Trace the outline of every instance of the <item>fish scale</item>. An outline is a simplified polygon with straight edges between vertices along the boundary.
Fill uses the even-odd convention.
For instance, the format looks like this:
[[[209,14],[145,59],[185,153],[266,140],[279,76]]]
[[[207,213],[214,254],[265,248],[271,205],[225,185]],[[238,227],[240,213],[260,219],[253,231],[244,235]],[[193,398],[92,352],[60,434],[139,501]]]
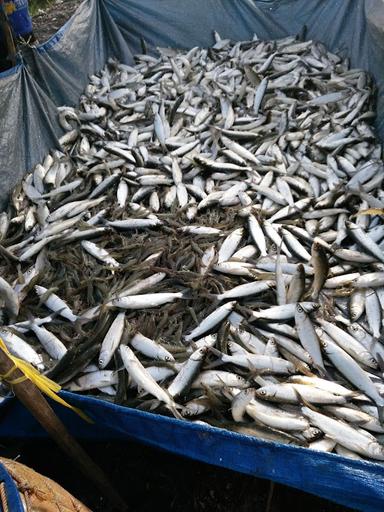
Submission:
[[[193,48],[187,52],[158,48],[156,55],[137,54],[131,67],[110,58],[103,70],[91,76],[77,108],[65,106],[58,108],[58,121],[66,133],[60,138],[61,150],[53,150],[12,190],[9,210],[0,215],[1,252],[0,275],[1,334],[11,350],[71,390],[81,393],[91,392],[102,399],[131,404],[180,418],[198,417],[219,426],[267,438],[340,453],[346,456],[382,459],[383,451],[374,436],[374,449],[367,447],[367,431],[382,432],[383,379],[381,298],[384,284],[382,207],[384,170],[381,147],[370,124],[375,107],[373,79],[362,70],[349,70],[346,60],[328,51],[322,43],[289,37],[273,41],[231,41],[214,32],[212,48]],[[361,397],[370,403],[370,413],[362,412]],[[354,423],[359,416],[366,420],[358,432]],[[317,413],[302,405],[315,402]],[[325,438],[313,442],[312,431]],[[54,312],[47,318],[46,306]]]

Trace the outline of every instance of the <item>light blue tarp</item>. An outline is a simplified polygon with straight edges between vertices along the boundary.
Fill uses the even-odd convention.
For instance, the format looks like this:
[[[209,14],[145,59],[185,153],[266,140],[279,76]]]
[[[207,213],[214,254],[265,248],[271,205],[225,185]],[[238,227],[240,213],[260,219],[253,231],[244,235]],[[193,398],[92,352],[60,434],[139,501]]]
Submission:
[[[374,76],[377,86],[377,131],[384,139],[384,2],[380,0],[93,0],[85,0],[76,13],[57,34],[43,45],[23,51],[18,67],[0,75],[0,199],[4,204],[9,191],[32,166],[39,162],[48,151],[57,145],[57,139],[61,134],[55,111],[57,105],[75,105],[91,74],[99,70],[111,55],[127,63],[132,63],[133,54],[141,51],[141,37],[152,51],[156,46],[186,48],[212,45],[214,29],[223,37],[238,40],[251,39],[255,33],[261,39],[271,39],[300,34],[306,38],[322,41],[330,50],[349,57],[351,66],[367,70]],[[199,460],[290,485],[360,510],[377,511],[384,509],[384,467],[378,464],[349,460],[336,455],[315,453],[307,449],[264,442],[250,437],[113,405],[90,398],[67,394],[70,400],[95,418],[96,424],[89,427],[70,412],[59,411],[74,435],[86,438],[130,438]],[[25,437],[42,436],[43,432],[25,410],[13,400],[1,406],[0,437]]]

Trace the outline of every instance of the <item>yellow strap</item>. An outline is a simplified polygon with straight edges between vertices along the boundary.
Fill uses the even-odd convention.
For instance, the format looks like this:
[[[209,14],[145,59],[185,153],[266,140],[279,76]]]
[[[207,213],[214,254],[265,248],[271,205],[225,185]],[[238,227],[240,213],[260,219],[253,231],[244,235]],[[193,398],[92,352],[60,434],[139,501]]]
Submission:
[[[13,366],[9,371],[4,374],[0,374],[0,378],[8,382],[8,378],[17,368],[17,366]]]
[[[94,422],[84,413],[79,409],[69,404],[59,396],[56,394],[61,390],[61,386],[43,375],[29,363],[12,355],[7,348],[3,340],[0,337],[0,348],[12,361],[14,365],[6,374],[0,375],[0,379],[2,379],[12,386],[20,383],[28,379],[32,381],[41,391],[55,401],[77,413],[81,418],[90,423]],[[8,379],[16,369],[20,370],[24,374],[20,377],[12,380]]]
[[[20,377],[12,380],[7,380],[7,383],[10,385],[15,385],[25,381],[29,379],[24,375]]]

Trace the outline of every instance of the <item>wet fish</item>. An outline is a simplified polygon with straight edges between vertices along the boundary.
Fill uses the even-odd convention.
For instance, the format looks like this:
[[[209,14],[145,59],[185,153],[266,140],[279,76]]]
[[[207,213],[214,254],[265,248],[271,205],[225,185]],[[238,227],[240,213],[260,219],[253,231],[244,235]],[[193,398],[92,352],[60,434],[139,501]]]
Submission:
[[[212,47],[183,50],[157,49],[157,55],[138,54],[130,67],[110,58],[104,68],[92,76],[78,107],[59,107],[58,120],[66,133],[60,138],[61,150],[53,149],[11,192],[9,208],[0,215],[0,281],[1,335],[13,353],[42,369],[75,392],[88,393],[190,421],[198,415],[210,422],[255,436],[335,452],[347,457],[382,458],[377,441],[383,430],[383,388],[382,307],[384,303],[384,229],[382,220],[384,168],[381,147],[372,127],[375,86],[371,77],[361,69],[349,70],[347,60],[329,52],[321,43],[288,37],[273,41],[233,41],[213,32]]]

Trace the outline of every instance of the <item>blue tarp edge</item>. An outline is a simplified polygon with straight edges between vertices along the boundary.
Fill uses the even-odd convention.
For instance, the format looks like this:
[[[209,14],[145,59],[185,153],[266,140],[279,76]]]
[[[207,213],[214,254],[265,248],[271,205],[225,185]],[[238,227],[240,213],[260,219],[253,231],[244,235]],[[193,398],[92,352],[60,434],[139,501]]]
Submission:
[[[222,429],[117,405],[88,396],[63,391],[59,394],[73,405],[79,407],[96,422],[90,426],[72,412],[54,404],[54,408],[73,435],[79,438],[96,441],[129,439],[185,457],[258,477],[269,479],[316,495],[359,510],[377,512],[382,511],[384,507],[384,465],[377,463],[347,459],[338,455],[311,451],[304,448],[260,440],[256,438]],[[4,401],[0,408],[3,420],[0,424],[0,438],[16,437],[28,438],[45,437],[45,433],[29,413],[14,399]]]
[[[16,485],[6,468],[1,462],[0,465],[0,482],[5,483],[5,491],[7,500],[8,510],[12,512],[24,512],[24,510],[18,490]]]

